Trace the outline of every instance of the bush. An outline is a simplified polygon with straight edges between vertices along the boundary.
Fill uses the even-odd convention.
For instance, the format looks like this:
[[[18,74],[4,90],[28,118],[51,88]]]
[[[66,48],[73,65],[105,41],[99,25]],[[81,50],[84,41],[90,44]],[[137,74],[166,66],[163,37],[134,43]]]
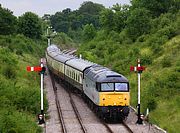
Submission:
[[[157,106],[157,103],[155,99],[152,98],[148,100],[147,104],[147,108],[151,109],[149,110],[151,111],[155,110]]]
[[[29,117],[25,114],[21,112],[16,111],[14,107],[14,110],[11,109],[13,108],[4,108],[6,109],[1,109],[0,112],[0,128],[2,133],[40,133],[42,132],[40,127],[38,127],[36,123],[32,121],[31,117]]]
[[[141,57],[141,63],[145,65],[149,65],[152,64],[152,59],[153,61],[152,56],[148,55],[145,55]]]
[[[16,77],[16,72],[14,67],[9,65],[5,65],[2,71],[3,74],[6,78],[11,79],[15,79]]]
[[[163,58],[161,63],[163,68],[166,67],[171,67],[171,58],[169,57],[165,57]]]

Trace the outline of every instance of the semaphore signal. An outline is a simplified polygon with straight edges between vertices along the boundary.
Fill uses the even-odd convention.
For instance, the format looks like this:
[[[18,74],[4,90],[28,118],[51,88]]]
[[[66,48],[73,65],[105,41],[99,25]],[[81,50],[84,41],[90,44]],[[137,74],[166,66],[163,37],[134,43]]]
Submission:
[[[137,64],[137,66],[132,66],[131,65],[130,70],[138,73],[138,106],[137,104],[138,112],[138,119],[136,123],[138,124],[142,124],[142,120],[143,121],[141,117],[140,110],[140,78],[141,74],[145,69],[145,67],[143,66],[141,66],[140,61],[140,59],[138,59]]]
[[[30,72],[32,71],[39,72],[43,69],[42,68],[41,66],[30,67],[32,66],[27,66],[27,71]]]
[[[31,71],[40,72],[41,80],[41,112],[38,116],[39,124],[41,124],[45,123],[44,117],[44,113],[43,100],[43,82],[44,74],[46,70],[46,67],[44,67],[43,61],[42,57],[41,60],[40,65],[42,66],[34,66],[36,67],[27,66],[27,68],[26,68],[28,72],[33,72]]]

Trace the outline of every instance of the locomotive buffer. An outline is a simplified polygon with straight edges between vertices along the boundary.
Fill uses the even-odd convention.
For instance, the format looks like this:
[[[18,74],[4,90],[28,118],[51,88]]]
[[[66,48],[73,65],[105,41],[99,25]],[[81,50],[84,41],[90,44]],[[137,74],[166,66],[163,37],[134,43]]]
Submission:
[[[146,70],[145,69],[145,67],[140,65],[140,59],[138,59],[137,64],[137,66],[131,66],[130,69],[132,71],[134,71],[138,73],[138,106],[137,104],[138,112],[138,119],[136,123],[139,124],[144,124],[142,123],[143,121],[142,117],[141,119],[140,106],[140,79],[142,71]]]

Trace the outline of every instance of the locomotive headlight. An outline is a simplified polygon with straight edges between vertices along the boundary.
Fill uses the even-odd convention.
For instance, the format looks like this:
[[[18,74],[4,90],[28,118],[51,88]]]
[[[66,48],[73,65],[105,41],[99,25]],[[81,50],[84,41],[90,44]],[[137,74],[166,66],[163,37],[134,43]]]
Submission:
[[[124,98],[124,100],[127,100],[127,95],[125,95]]]

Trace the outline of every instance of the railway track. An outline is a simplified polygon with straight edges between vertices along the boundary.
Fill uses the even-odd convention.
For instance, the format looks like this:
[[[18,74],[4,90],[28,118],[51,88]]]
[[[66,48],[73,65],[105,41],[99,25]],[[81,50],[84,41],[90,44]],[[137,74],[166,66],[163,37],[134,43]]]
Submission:
[[[55,81],[53,76],[51,72],[49,72],[52,84],[55,96],[56,105],[58,110],[57,109],[59,118],[61,124],[62,130],[63,133],[67,133],[66,127],[65,124],[62,113],[61,107],[58,99],[57,92],[57,87],[55,85]]]
[[[58,98],[57,89],[55,82],[55,77],[54,79],[53,74],[50,73],[52,83],[55,96],[56,105],[58,110],[58,114],[62,129],[62,131],[63,133],[67,133],[68,132],[67,129],[63,115],[62,108]],[[70,100],[70,102],[74,111],[75,114],[80,126],[81,126],[81,129],[83,133],[87,133],[87,131],[85,127],[86,126],[84,126],[79,113],[75,104],[72,98],[71,93],[69,90],[68,92]]]
[[[83,124],[82,120],[76,106],[72,98],[71,93],[72,92],[68,92],[70,97],[70,101],[74,110],[78,120],[81,126],[81,130],[82,129],[84,133],[87,133],[87,131],[84,125]]]

